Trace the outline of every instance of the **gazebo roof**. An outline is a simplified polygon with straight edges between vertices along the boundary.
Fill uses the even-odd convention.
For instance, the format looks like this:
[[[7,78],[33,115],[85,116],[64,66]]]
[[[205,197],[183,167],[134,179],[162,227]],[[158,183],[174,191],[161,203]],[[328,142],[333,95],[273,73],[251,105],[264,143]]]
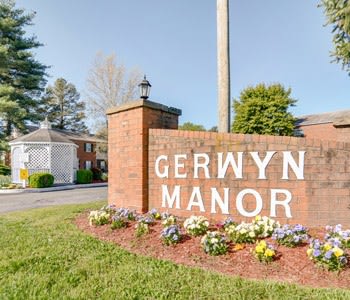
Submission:
[[[43,122],[38,130],[17,138],[11,141],[9,144],[24,143],[32,143],[38,142],[43,143],[47,142],[48,143],[60,143],[71,144],[76,145],[72,141],[68,139],[65,135],[51,128],[50,124],[47,122]]]

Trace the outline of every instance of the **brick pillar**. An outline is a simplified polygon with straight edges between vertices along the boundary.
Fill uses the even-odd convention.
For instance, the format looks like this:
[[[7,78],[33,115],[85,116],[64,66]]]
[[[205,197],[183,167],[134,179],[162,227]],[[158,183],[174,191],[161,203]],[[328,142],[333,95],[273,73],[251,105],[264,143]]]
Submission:
[[[178,118],[181,114],[181,110],[173,108],[146,100],[137,100],[107,111],[108,121],[108,162],[109,166],[108,183],[108,204],[114,204],[118,207],[125,207],[135,209],[139,212],[144,212],[148,211],[148,152],[149,128],[170,129],[178,129]]]

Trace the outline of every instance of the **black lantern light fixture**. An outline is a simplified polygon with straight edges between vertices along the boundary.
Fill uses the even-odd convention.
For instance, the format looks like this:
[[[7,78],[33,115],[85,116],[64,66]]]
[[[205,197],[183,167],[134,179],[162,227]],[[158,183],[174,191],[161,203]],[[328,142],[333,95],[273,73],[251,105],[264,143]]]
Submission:
[[[150,91],[151,85],[147,79],[146,80],[146,75],[144,75],[144,78],[140,84],[138,85],[140,90],[140,98],[145,100],[149,98]]]

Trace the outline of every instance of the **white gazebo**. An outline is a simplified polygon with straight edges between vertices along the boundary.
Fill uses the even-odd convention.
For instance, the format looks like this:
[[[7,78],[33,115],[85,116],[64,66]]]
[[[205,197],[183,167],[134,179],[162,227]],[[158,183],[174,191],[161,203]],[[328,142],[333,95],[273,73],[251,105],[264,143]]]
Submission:
[[[47,121],[41,122],[40,129],[16,139],[9,143],[11,147],[11,158],[12,180],[15,183],[21,183],[20,176],[20,169],[28,169],[29,175],[36,173],[51,173],[54,177],[54,183],[73,183],[76,175],[76,171],[78,167],[77,150],[77,145],[61,134],[53,129],[51,129],[51,124]]]

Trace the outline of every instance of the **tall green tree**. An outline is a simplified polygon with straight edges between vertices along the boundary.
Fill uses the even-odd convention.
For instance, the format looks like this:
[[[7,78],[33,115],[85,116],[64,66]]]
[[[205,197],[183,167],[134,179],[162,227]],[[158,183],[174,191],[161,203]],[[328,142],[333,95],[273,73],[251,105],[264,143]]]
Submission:
[[[269,135],[280,135],[289,136],[293,135],[294,125],[296,120],[288,110],[290,107],[295,105],[296,100],[290,97],[291,89],[286,89],[280,84],[274,84],[267,86],[264,84],[260,84],[254,87],[249,87],[242,91],[238,100],[235,100],[233,105],[235,113],[235,117],[232,126],[232,131],[235,133],[256,134]]]
[[[14,127],[22,131],[25,131],[25,121],[37,121],[39,117],[37,113],[38,100],[43,90],[46,83],[45,76],[47,67],[36,60],[32,51],[41,46],[35,36],[27,37],[24,29],[27,26],[33,25],[32,21],[34,17],[34,13],[27,14],[23,9],[19,9],[15,7],[15,2],[10,0],[0,0],[0,136],[4,142],[9,137]]]
[[[321,0],[320,5],[324,10],[325,15],[327,19],[327,25],[333,25],[333,38],[334,50],[330,53],[334,58],[334,62],[341,63],[343,68],[350,75],[350,0]]]
[[[204,126],[199,124],[195,124],[191,122],[187,122],[183,123],[183,124],[179,126],[179,130],[196,131],[206,131],[205,127]]]
[[[80,95],[73,84],[68,82],[62,78],[58,78],[55,82],[53,86],[48,86],[41,101],[40,110],[43,116],[47,116],[49,120],[54,128],[80,132],[87,132],[87,127],[84,122],[85,117],[85,103],[80,100]]]

